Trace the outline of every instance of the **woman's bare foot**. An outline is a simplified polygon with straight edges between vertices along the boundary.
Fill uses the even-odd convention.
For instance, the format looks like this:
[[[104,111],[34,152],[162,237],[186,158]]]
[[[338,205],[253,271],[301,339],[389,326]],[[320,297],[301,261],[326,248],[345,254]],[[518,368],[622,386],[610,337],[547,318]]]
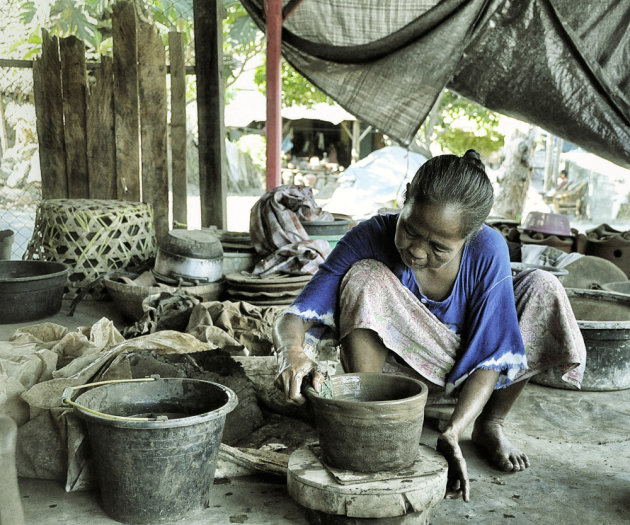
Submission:
[[[475,422],[472,434],[472,441],[484,450],[493,466],[506,472],[521,471],[531,466],[526,455],[512,445],[505,435],[502,421],[487,420],[480,417]]]

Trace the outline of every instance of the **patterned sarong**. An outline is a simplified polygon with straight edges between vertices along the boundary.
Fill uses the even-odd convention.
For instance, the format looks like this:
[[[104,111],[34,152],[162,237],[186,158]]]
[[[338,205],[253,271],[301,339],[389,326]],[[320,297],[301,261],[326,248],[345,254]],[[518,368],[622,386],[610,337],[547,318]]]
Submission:
[[[449,373],[457,359],[461,346],[461,338],[446,326],[402,284],[386,266],[374,260],[366,259],[354,264],[342,281],[340,292],[340,315],[339,326],[341,339],[357,328],[371,329],[378,334],[386,347],[400,358],[389,355],[384,371],[410,374],[410,368],[430,382],[444,387]],[[561,367],[563,380],[579,388],[582,380],[586,359],[585,345],[564,288],[555,276],[540,270],[521,272],[514,279],[514,294],[520,329],[525,347],[528,366],[517,375],[514,381],[524,380],[548,368]],[[509,385],[504,381],[499,381],[497,387]],[[472,368],[462,379],[467,377],[477,368]]]

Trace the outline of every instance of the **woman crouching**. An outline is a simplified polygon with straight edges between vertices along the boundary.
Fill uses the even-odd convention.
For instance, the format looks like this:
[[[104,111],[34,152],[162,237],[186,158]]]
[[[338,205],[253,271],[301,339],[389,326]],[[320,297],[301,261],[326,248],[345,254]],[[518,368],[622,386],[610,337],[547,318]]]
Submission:
[[[341,342],[341,364],[346,372],[394,372],[418,377],[458,398],[447,428],[438,436],[437,449],[447,459],[449,468],[447,496],[469,498],[470,487],[465,460],[458,442],[463,432],[474,421],[472,440],[485,450],[492,465],[504,471],[521,471],[529,466],[527,455],[513,446],[504,434],[504,420],[530,377],[550,367],[562,367],[564,381],[580,387],[587,352],[565,291],[555,276],[537,269],[512,276],[507,245],[501,234],[484,224],[493,204],[493,189],[477,153],[471,149],[463,156],[441,155],[422,165],[407,188],[404,207],[398,215],[378,215],[356,226],[344,236],[285,314],[275,323],[274,340],[279,361],[278,380],[291,403],[304,403],[300,390],[303,378],[312,372],[313,385],[318,392],[323,378],[305,348],[331,331]]]

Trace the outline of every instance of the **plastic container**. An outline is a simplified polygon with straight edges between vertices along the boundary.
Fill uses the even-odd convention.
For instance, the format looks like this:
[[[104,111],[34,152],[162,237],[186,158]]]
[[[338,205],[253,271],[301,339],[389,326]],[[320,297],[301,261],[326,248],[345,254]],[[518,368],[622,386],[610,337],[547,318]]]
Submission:
[[[533,211],[528,214],[522,225],[522,229],[525,230],[547,234],[567,237],[572,235],[568,217],[562,214],[537,212]]]
[[[424,417],[424,409],[429,388],[420,381],[411,378],[389,374],[367,373],[333,375],[320,394],[316,393],[312,387],[306,388],[306,395],[314,415],[324,460],[330,466],[358,472],[376,472],[402,469],[411,466],[417,458]],[[332,392],[332,398],[325,397],[328,385]]]
[[[334,235],[343,235],[349,230],[352,221],[349,219],[336,218],[332,221],[306,221],[302,222],[302,225],[306,231],[311,237],[315,236]]]
[[[326,240],[329,244],[332,250],[336,245],[339,241],[339,240],[345,235],[342,234],[338,235],[309,235],[312,240],[322,239],[320,240]]]
[[[630,388],[630,297],[624,294],[599,290],[566,289],[567,294],[587,350],[586,364],[581,391],[610,391]],[[543,385],[566,389],[575,389],[561,379],[561,371],[557,368],[551,368],[532,377],[531,382]]]
[[[110,517],[124,523],[150,523],[183,519],[207,507],[226,417],[237,405],[237,395],[225,386],[207,381],[188,379],[153,379],[109,382],[80,395],[73,404],[76,415],[85,420],[103,508]],[[65,391],[64,400],[69,398]]]

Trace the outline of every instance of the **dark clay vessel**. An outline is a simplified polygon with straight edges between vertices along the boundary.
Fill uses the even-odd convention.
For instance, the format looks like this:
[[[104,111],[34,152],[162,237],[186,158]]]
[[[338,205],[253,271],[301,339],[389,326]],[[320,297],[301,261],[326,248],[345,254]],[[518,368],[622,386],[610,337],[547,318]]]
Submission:
[[[317,426],[324,461],[330,466],[358,472],[376,472],[402,469],[411,466],[417,457],[428,391],[426,384],[414,379],[396,375],[372,373],[338,374],[330,379],[333,399],[323,397],[310,388],[306,392]]]
[[[581,390],[586,391],[610,391],[630,388],[630,295],[602,290],[568,289],[567,293],[587,350],[586,365]],[[531,382],[559,388],[574,389],[561,379],[561,371],[555,368],[543,372],[533,377]]]

